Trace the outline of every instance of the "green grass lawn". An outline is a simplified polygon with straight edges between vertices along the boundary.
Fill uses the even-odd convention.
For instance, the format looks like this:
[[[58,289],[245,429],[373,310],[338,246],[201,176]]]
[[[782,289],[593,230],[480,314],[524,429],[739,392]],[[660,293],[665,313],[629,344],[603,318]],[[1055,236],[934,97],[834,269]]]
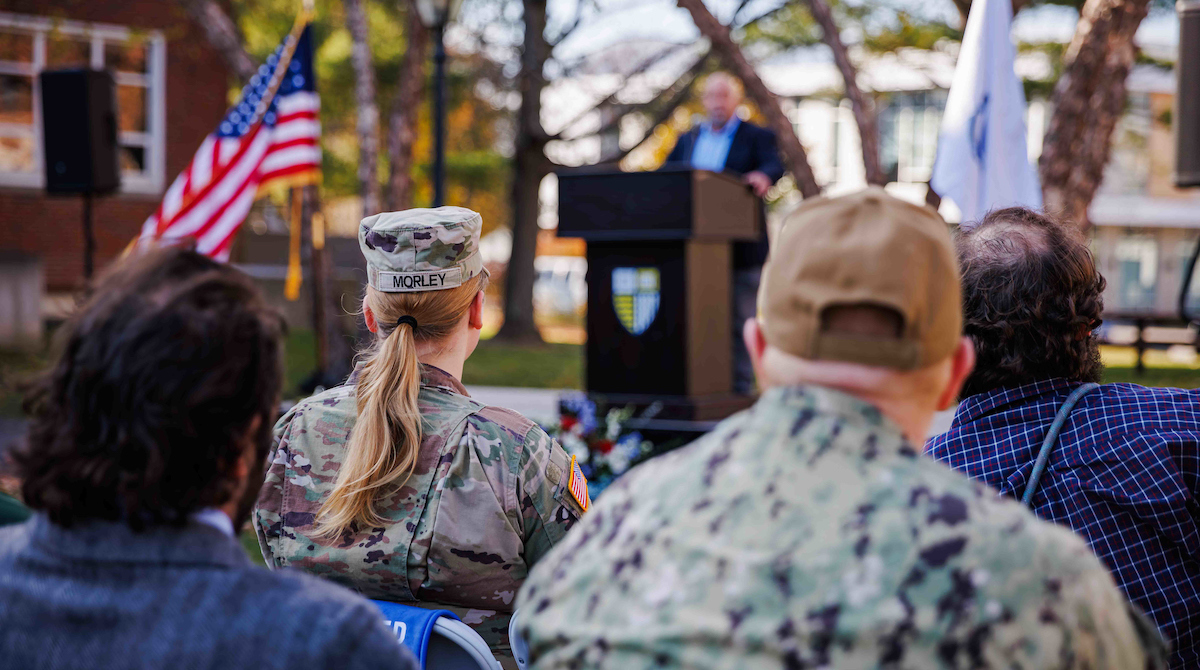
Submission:
[[[547,344],[540,346],[525,346],[500,343],[493,340],[483,340],[464,366],[463,382],[469,385],[564,389],[582,389],[584,362],[584,346],[569,344]],[[311,331],[293,331],[288,336],[285,353],[286,366],[284,390],[287,397],[296,397],[298,385],[311,374],[315,366],[314,339]]]
[[[262,557],[262,553],[254,530],[250,522],[246,527],[241,534],[239,538],[242,545],[247,555],[256,565],[260,565],[266,568],[266,564]]]
[[[1105,365],[1104,383],[1125,382],[1149,386],[1188,388],[1200,388],[1200,361],[1180,362],[1171,359],[1165,351],[1153,350],[1146,352],[1144,359],[1146,366],[1141,375],[1135,369],[1136,353],[1132,347],[1101,346],[1101,355]]]
[[[548,344],[541,346],[519,346],[484,339],[465,365],[463,382],[470,385],[565,389],[582,389],[584,374],[584,346],[569,344]],[[1147,351],[1145,373],[1139,376],[1135,371],[1133,349],[1124,347],[1101,347],[1106,367],[1104,382],[1129,382],[1152,386],[1172,386],[1184,388],[1200,388],[1200,361],[1185,364],[1173,361],[1162,351]],[[14,417],[20,415],[19,384],[48,364],[43,354],[0,351],[0,416]],[[297,398],[299,385],[314,369],[314,340],[312,331],[296,329],[290,332],[285,347],[285,396]]]
[[[564,344],[548,344],[536,347],[511,345],[485,340],[480,343],[477,349],[465,364],[463,382],[468,385],[525,387],[561,389],[581,389],[583,381],[584,357],[584,347],[580,345]]]
[[[1181,368],[1147,368],[1140,376],[1133,367],[1120,367],[1113,366],[1106,367],[1103,379],[1104,383],[1123,382],[1133,383],[1146,386],[1165,387],[1174,387],[1190,389],[1200,388],[1200,370]]]
[[[312,330],[289,330],[285,343],[284,358],[285,367],[283,393],[286,398],[294,398],[299,394],[298,389],[301,383],[312,374],[316,366],[315,337]]]
[[[471,385],[530,387],[535,388],[582,389],[584,349],[581,345],[551,344],[535,347],[511,345],[484,340],[467,362],[464,371],[464,383]],[[20,384],[48,365],[44,354],[0,351],[0,416],[11,417],[20,416],[21,397]],[[312,331],[296,329],[290,332],[285,345],[285,369],[284,396],[295,399],[299,394],[298,387],[312,372],[315,366],[314,337]]]
[[[44,369],[47,363],[43,355],[29,352],[0,351],[0,416],[7,417],[13,417],[20,416],[22,400],[21,386],[37,373]]]

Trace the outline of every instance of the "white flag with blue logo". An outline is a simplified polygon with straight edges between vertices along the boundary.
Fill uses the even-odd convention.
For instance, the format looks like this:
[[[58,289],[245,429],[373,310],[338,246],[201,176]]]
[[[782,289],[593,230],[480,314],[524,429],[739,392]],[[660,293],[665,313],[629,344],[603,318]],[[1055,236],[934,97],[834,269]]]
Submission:
[[[940,195],[953,201],[962,212],[962,223],[976,222],[992,209],[1018,205],[1040,209],[1042,205],[1041,191],[1037,174],[1028,159],[1025,121],[1026,102],[1022,85],[1014,71],[1015,49],[1010,37],[1012,18],[1011,0],[975,0],[972,4],[941,127],[937,156],[930,185]]]

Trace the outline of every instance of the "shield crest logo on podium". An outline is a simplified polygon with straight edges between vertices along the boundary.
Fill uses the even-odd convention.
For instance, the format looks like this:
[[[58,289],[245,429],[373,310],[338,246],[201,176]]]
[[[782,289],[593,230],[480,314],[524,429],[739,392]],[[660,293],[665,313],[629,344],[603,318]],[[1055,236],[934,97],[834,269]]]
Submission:
[[[634,336],[639,336],[645,332],[653,322],[658,312],[660,301],[660,273],[657,267],[619,267],[612,270],[612,290],[614,310],[624,328]]]

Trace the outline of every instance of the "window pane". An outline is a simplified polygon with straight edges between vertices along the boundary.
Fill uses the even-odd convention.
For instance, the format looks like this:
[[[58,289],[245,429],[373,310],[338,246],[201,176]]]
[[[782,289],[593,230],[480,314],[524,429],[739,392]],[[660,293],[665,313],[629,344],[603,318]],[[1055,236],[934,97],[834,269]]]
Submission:
[[[47,69],[76,68],[85,68],[90,67],[90,59],[91,47],[90,43],[82,40],[60,36],[50,36],[47,40]]]
[[[1200,241],[1190,234],[1188,239],[1177,244],[1181,273],[1186,273],[1187,268],[1195,249],[1196,245]],[[1194,313],[1200,309],[1200,284],[1196,279],[1195,271],[1191,277],[1184,276],[1183,279],[1187,284],[1188,309]]]
[[[4,61],[28,63],[32,62],[33,46],[33,38],[31,34],[0,31],[0,61]]]
[[[1154,307],[1158,268],[1158,250],[1157,241],[1153,236],[1141,234],[1128,234],[1119,239],[1114,249],[1114,253],[1118,268],[1116,285],[1117,309],[1145,310]]]
[[[139,86],[118,86],[118,108],[119,130],[126,131],[146,132],[147,128],[146,99],[146,89]]]
[[[35,166],[34,158],[35,143],[33,137],[6,137],[0,136],[0,172],[32,172]]]
[[[115,42],[106,42],[104,46],[105,50],[105,67],[117,71],[136,73],[144,73],[146,69],[146,56],[147,46],[144,41],[119,43]]]
[[[122,146],[120,154],[121,170],[127,172],[145,172],[146,168],[145,162],[146,156],[146,151],[144,147],[136,146]]]
[[[0,123],[33,124],[33,83],[30,77],[14,75],[0,75]]]

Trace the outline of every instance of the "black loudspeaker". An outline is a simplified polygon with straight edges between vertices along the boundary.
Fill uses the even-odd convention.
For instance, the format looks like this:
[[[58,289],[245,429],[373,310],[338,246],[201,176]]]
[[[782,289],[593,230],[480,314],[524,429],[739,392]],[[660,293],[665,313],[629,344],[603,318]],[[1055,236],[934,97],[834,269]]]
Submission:
[[[75,70],[43,71],[40,76],[43,128],[43,152],[47,191],[53,193],[80,193],[103,194],[115,191],[121,185],[118,157],[116,99],[115,81],[109,71]]]
[[[1177,61],[1177,88],[1175,100],[1174,122],[1177,140],[1175,181],[1178,187],[1200,187],[1200,0],[1182,0],[1178,5],[1180,29],[1179,57]]]

